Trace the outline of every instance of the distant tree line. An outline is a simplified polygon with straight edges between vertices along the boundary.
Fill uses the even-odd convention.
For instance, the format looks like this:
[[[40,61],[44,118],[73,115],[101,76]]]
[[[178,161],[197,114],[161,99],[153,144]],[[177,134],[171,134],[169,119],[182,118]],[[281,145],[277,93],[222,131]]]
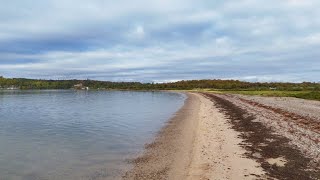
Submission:
[[[311,82],[295,83],[288,83],[272,82],[268,83],[256,82],[247,82],[236,80],[223,80],[217,79],[209,80],[191,80],[181,81],[170,83],[151,83],[129,82],[115,82],[107,81],[85,80],[44,80],[36,79],[14,78],[5,78],[0,75],[0,88],[8,88],[13,87],[21,89],[72,89],[77,84],[81,84],[92,89],[108,89],[131,90],[182,90],[205,89],[242,90],[291,90],[300,91],[304,90],[319,91],[320,89],[320,83]]]

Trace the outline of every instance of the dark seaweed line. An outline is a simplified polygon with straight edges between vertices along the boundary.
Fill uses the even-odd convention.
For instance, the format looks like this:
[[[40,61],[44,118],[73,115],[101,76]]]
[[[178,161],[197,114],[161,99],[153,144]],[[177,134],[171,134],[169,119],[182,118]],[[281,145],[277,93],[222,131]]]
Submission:
[[[309,166],[311,159],[306,157],[298,150],[289,144],[289,140],[286,138],[275,134],[271,129],[266,127],[261,122],[254,122],[255,116],[249,113],[245,110],[237,106],[231,102],[225,99],[209,93],[202,93],[207,97],[212,100],[222,113],[223,112],[230,121],[232,128],[241,133],[240,137],[245,140],[240,145],[247,150],[246,151],[245,156],[254,159],[261,164],[261,166],[266,172],[268,176],[279,179],[292,180],[311,180],[320,179],[320,170]],[[269,164],[266,160],[269,158],[277,158],[282,157],[286,159],[287,161],[286,165],[282,167]]]
[[[320,131],[320,122],[314,119],[301,116],[297,114],[286,111],[279,108],[276,108],[259,103],[250,100],[242,99],[244,98],[239,98],[242,102],[250,104],[250,105],[255,106],[269,110],[273,111],[273,112],[281,115],[287,118],[285,120],[294,122],[296,124],[304,128],[307,128],[314,131],[315,132],[319,133]]]

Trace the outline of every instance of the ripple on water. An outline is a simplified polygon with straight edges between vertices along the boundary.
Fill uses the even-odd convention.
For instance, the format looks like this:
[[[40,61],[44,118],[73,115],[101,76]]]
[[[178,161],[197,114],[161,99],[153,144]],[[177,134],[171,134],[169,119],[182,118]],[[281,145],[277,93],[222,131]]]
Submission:
[[[2,178],[10,180],[41,179],[97,179],[101,178],[114,179],[119,173],[127,168],[126,159],[143,149],[144,143],[151,138],[161,127],[168,118],[181,107],[185,99],[184,95],[176,93],[162,92],[98,91],[89,91],[56,90],[52,91],[0,91],[0,173]]]

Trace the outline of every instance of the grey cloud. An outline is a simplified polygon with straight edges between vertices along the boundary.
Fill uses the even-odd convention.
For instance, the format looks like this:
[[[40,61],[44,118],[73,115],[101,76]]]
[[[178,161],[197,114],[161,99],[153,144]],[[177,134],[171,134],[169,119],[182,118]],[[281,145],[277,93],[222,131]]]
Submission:
[[[167,81],[183,79],[222,78],[233,78],[254,81],[258,80],[269,81],[302,81],[306,80],[317,81],[320,74],[319,67],[320,27],[319,13],[320,2],[315,0],[299,1],[295,0],[271,1],[246,0],[240,1],[200,1],[164,0],[148,1],[144,0],[132,1],[121,0],[117,1],[73,1],[52,0],[44,1],[12,1],[4,3],[0,8],[0,74],[11,77],[49,78],[87,78],[106,80]]]

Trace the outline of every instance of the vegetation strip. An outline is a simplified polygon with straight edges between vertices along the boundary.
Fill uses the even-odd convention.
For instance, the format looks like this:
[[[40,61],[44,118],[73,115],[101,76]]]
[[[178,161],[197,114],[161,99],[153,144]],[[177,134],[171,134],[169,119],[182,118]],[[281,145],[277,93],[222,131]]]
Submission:
[[[269,128],[265,127],[262,123],[255,121],[255,116],[249,113],[245,110],[237,106],[231,102],[219,96],[209,93],[202,93],[207,97],[211,99],[220,110],[222,112],[229,118],[233,128],[241,133],[241,136],[244,140],[241,146],[247,150],[246,156],[255,160],[260,163],[262,167],[270,177],[281,179],[295,180],[302,179],[311,180],[320,179],[320,170],[315,167],[310,166],[311,159],[304,156],[300,151],[289,145],[289,140],[286,138],[278,135]],[[273,161],[278,161],[280,160],[282,164],[273,163]]]
[[[169,90],[180,90],[201,91],[205,91],[221,93],[227,93],[253,95],[287,97],[295,97],[305,99],[320,100],[320,83],[312,82],[295,83],[265,82],[248,82],[236,80],[207,79],[201,80],[184,80],[175,82],[163,83],[148,82],[144,83],[140,82],[116,82],[92,80],[89,79],[85,80],[79,80],[75,79],[69,80],[45,80],[37,79],[15,78],[6,78],[0,75],[0,89],[12,90],[23,89],[21,90],[32,89],[63,89],[92,90]]]

